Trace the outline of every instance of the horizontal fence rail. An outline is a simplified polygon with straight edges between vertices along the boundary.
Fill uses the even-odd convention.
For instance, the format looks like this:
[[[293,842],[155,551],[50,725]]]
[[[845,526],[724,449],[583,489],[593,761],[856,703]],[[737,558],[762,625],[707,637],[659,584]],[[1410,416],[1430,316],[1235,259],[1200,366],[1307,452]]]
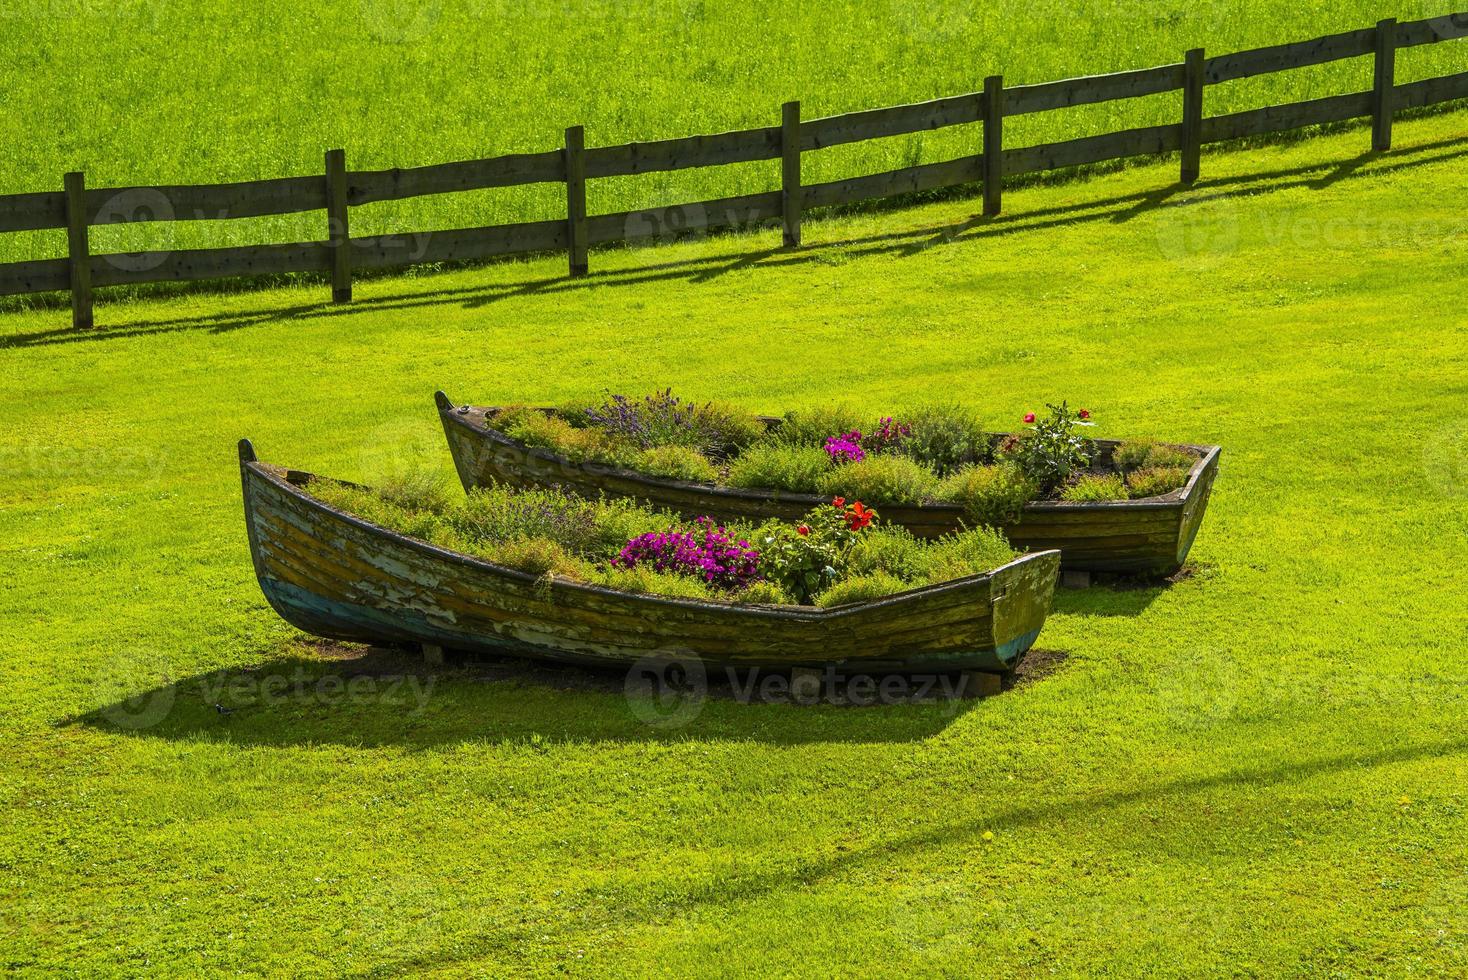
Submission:
[[[0,233],[65,229],[67,256],[0,264],[0,295],[69,291],[75,326],[92,325],[92,287],[296,273],[329,274],[335,302],[349,302],[353,269],[373,270],[565,250],[573,276],[586,273],[588,246],[667,238],[693,232],[780,225],[786,246],[799,246],[802,212],[964,185],[982,185],[984,214],[999,214],[1005,178],[1180,150],[1182,183],[1197,180],[1201,145],[1368,117],[1372,120],[1372,149],[1388,150],[1394,113],[1468,98],[1468,70],[1404,84],[1394,82],[1398,49],[1468,38],[1468,12],[1403,23],[1385,19],[1372,27],[1212,57],[1195,48],[1176,64],[1006,88],[1000,75],[986,79],[982,91],[916,103],[802,120],[798,101],[785,104],[779,125],[714,134],[587,148],[582,127],[569,128],[559,149],[408,168],[349,171],[343,150],[327,151],[322,174],[229,183],[87,188],[83,173],[65,174],[62,189],[0,196]],[[538,183],[566,186],[567,218],[375,237],[351,236],[350,208],[378,202]],[[315,242],[91,255],[90,227],[134,222],[219,220],[324,211],[323,238]],[[773,160],[782,161],[777,190],[708,201],[597,215],[586,214],[587,180]],[[972,124],[981,125],[972,153],[960,158],[802,186],[801,155],[834,146]],[[1368,55],[1374,59],[1372,89],[1212,116],[1203,114],[1206,86]],[[1004,146],[1004,118],[1173,92],[1181,93],[1180,121],[1024,147]]]

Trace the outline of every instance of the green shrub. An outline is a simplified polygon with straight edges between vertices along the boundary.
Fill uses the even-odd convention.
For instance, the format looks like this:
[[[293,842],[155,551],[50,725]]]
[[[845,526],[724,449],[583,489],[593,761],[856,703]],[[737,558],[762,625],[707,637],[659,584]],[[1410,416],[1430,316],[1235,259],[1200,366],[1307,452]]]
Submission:
[[[767,581],[757,581],[742,591],[733,596],[733,600],[739,603],[750,604],[785,605],[793,604],[795,600],[783,589],[778,584]]]
[[[502,542],[485,549],[485,556],[492,562],[538,576],[553,574],[558,577],[575,581],[585,581],[596,575],[588,563],[572,554],[563,546],[555,541],[541,537],[531,537]]]
[[[1117,474],[1087,474],[1065,488],[1060,495],[1062,500],[1072,502],[1091,502],[1129,499],[1128,489],[1122,477]]]
[[[871,574],[850,576],[832,585],[814,598],[815,604],[823,608],[828,608],[858,602],[868,601],[905,591],[914,587],[894,576],[884,572],[876,572]]]
[[[667,572],[657,572],[644,564],[629,569],[608,567],[599,570],[594,581],[600,585],[621,591],[642,594],[651,594],[682,598],[707,599],[722,598],[700,579],[691,576]]]
[[[758,489],[762,488],[809,493],[819,492],[821,478],[831,467],[830,459],[823,449],[811,446],[777,443],[761,443],[752,446],[734,460],[730,466],[727,482],[733,487]]]
[[[718,471],[709,460],[696,450],[683,446],[668,445],[645,450],[638,454],[633,463],[634,468],[646,474],[693,482],[714,483],[718,481]]]
[[[1124,473],[1146,468],[1155,468],[1160,467],[1171,468],[1180,467],[1188,469],[1196,462],[1196,456],[1185,450],[1161,444],[1152,439],[1143,439],[1124,442],[1115,449],[1113,455],[1113,466]]]
[[[546,449],[575,462],[595,462],[623,466],[631,464],[636,454],[636,449],[596,427],[576,428],[560,415],[550,415],[534,410],[515,409],[502,414],[494,420],[494,426],[510,437],[528,446]]]
[[[446,477],[442,472],[417,469],[391,477],[373,490],[383,500],[407,510],[422,510],[437,514],[445,511],[449,506]]]
[[[837,466],[826,471],[820,479],[819,491],[828,496],[841,496],[873,506],[888,505],[915,505],[931,499],[938,487],[938,479],[931,470],[910,458],[893,455],[869,455],[865,459]]]
[[[755,414],[737,406],[719,402],[709,402],[699,407],[695,417],[695,421],[702,450],[716,459],[728,459],[752,445],[766,434],[766,423]]]
[[[824,447],[826,438],[860,428],[864,425],[861,414],[849,406],[842,404],[802,409],[786,413],[780,425],[773,430],[772,437],[776,442],[797,446]]]
[[[873,527],[859,537],[847,554],[847,569],[850,574],[861,575],[883,572],[907,581],[919,581],[925,577],[927,566],[924,544],[899,524]]]
[[[1143,498],[1163,495],[1178,489],[1186,484],[1189,472],[1188,468],[1178,467],[1148,467],[1128,474],[1127,482],[1131,498]]]
[[[1026,417],[1033,427],[1019,435],[1005,440],[1000,447],[1000,456],[1016,464],[1029,480],[1046,492],[1064,485],[1074,473],[1085,472],[1094,452],[1094,444],[1078,430],[1091,425],[1085,410],[1071,410],[1065,402],[1058,406],[1049,404],[1049,417]]]
[[[1195,455],[1185,450],[1165,445],[1156,445],[1147,456],[1145,462],[1145,468],[1181,468],[1187,470],[1191,468],[1198,459]]]
[[[978,527],[945,536],[927,545],[923,551],[925,569],[921,580],[928,584],[935,584],[972,575],[987,573],[1014,560],[1018,555],[1001,532],[987,527]]]
[[[419,511],[406,508],[383,497],[373,490],[352,487],[326,479],[316,479],[309,485],[309,492],[317,499],[337,509],[354,515],[366,521],[410,537],[447,547],[446,542],[452,534],[449,525],[442,516],[430,510]]]
[[[955,472],[940,483],[936,494],[938,499],[962,506],[967,517],[974,523],[988,525],[1012,524],[1020,520],[1024,504],[1036,496],[1038,489],[1015,465],[1005,463],[991,465],[969,466]]]
[[[1113,466],[1118,470],[1124,473],[1142,468],[1146,463],[1147,457],[1157,445],[1154,439],[1138,439],[1123,442],[1114,449],[1112,459]]]
[[[899,451],[925,465],[944,477],[964,466],[988,461],[991,457],[992,440],[977,415],[957,405],[929,405],[919,407],[896,418],[910,427],[910,434],[902,439]]]
[[[523,538],[542,538],[555,541],[576,553],[588,553],[600,539],[595,504],[549,489],[515,489],[500,485],[471,489],[462,504],[445,514],[445,521],[464,538],[496,544]]]

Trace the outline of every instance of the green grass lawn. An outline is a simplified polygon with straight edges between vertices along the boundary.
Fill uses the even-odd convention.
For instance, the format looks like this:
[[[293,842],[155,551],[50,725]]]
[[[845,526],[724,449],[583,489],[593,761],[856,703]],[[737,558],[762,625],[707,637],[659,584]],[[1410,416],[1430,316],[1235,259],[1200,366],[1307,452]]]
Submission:
[[[1391,153],[1364,157],[1365,129],[1283,147],[1205,156],[1202,182],[1177,191],[1175,162],[1007,195],[1004,217],[985,222],[971,200],[810,224],[805,249],[785,253],[772,232],[594,255],[590,278],[566,281],[563,257],[358,285],[359,303],[333,308],[326,285],[98,306],[99,330],[79,335],[54,308],[0,317],[0,705],[0,968],[12,973],[588,974],[787,973],[1461,975],[1468,966],[1468,592],[1462,572],[1468,521],[1468,312],[1461,296],[1468,256],[1468,113],[1401,122]],[[1102,435],[1153,435],[1226,447],[1189,579],[1165,588],[1064,591],[1040,640],[1050,672],[985,701],[856,709],[710,701],[682,728],[645,725],[620,694],[562,673],[470,664],[433,672],[328,646],[301,637],[266,606],[252,576],[242,524],[234,440],[251,436],[264,459],[355,480],[377,480],[417,458],[448,469],[431,395],[440,386],[460,400],[550,402],[663,385],[768,411],[839,397],[871,409],[935,396],[963,399],[1011,428],[1023,412],[1066,397],[1095,411]],[[1141,60],[1208,22],[1204,13],[1152,39],[1129,35]],[[1371,18],[1321,7],[1309,30]]]
[[[1105,3],[1048,0],[979,4],[957,0],[864,0],[795,4],[782,0],[557,0],[360,0],[307,6],[276,0],[237,0],[225,6],[138,0],[13,0],[0,15],[0,41],[10,56],[1,64],[0,193],[59,189],[64,171],[85,170],[90,187],[207,182],[322,173],[324,150],[342,146],[353,169],[411,166],[560,147],[565,126],[584,124],[589,147],[779,124],[781,102],[799,98],[809,118],[976,91],[987,74],[1002,74],[1010,86],[1177,62],[1194,46],[1220,54],[1370,26],[1388,15],[1405,21],[1455,12],[1462,0],[1319,0],[1290,4],[1139,0]],[[539,185],[374,205],[353,211],[354,234],[440,229],[565,215],[564,186]],[[776,161],[593,181],[588,194],[592,214],[694,201],[777,188],[780,163]],[[319,240],[325,227],[321,212],[272,218],[105,227],[93,231],[93,252]],[[811,183],[968,155],[979,145],[979,127],[965,126],[806,153],[803,178]],[[1170,94],[1016,118],[1006,123],[1006,144],[1017,146],[1180,120],[1181,96]],[[1209,87],[1206,110],[1215,113],[1371,88],[1372,58],[1357,59]],[[1464,70],[1467,43],[1404,49],[1397,57],[1399,82]],[[0,262],[66,254],[63,230],[0,237]]]

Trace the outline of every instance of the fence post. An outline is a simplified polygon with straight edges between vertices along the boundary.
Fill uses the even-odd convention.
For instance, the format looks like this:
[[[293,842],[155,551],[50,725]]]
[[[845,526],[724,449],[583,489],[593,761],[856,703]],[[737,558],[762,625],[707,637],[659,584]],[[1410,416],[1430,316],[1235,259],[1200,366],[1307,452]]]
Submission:
[[[1394,106],[1394,73],[1397,23],[1393,17],[1379,21],[1376,25],[1372,149],[1379,152],[1390,149]]]
[[[74,328],[89,328],[93,327],[91,272],[84,172],[70,172],[64,175],[64,192],[68,239],[69,270],[73,324]]]
[[[992,216],[1000,213],[1001,205],[1003,174],[1003,76],[990,76],[985,79],[983,94],[983,215]]]
[[[327,190],[328,242],[332,252],[332,302],[337,303],[349,303],[352,298],[352,282],[345,154],[343,149],[326,150],[325,159]]]
[[[783,103],[781,136],[782,144],[782,190],[783,242],[786,247],[798,247],[801,243],[802,194],[801,187],[801,139],[800,126],[801,108],[799,100]]]
[[[588,271],[584,130],[581,125],[566,128],[564,149],[567,193],[569,273],[572,277],[585,276]]]
[[[1183,120],[1181,130],[1181,164],[1180,181],[1185,184],[1191,184],[1199,178],[1200,170],[1203,114],[1205,53],[1203,48],[1195,48],[1186,52],[1184,64],[1184,79]]]

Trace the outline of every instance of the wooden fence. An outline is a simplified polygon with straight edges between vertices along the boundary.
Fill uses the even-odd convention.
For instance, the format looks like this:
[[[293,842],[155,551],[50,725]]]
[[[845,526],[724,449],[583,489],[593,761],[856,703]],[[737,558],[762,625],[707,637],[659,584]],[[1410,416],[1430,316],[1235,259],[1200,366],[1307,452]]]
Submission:
[[[66,173],[61,191],[0,196],[0,232],[65,228],[68,257],[0,264],[0,295],[70,290],[74,325],[91,326],[94,286],[306,272],[330,274],[334,302],[350,302],[353,270],[484,259],[518,253],[567,250],[571,276],[586,274],[590,245],[657,237],[681,215],[698,214],[698,228],[710,230],[780,221],[786,246],[799,246],[803,211],[965,184],[982,183],[984,214],[999,214],[1004,178],[1130,157],[1180,151],[1182,182],[1197,180],[1202,144],[1370,116],[1374,151],[1389,149],[1394,112],[1468,97],[1468,71],[1405,84],[1395,83],[1395,50],[1468,36],[1468,12],[1404,23],[1384,19],[1374,27],[1214,57],[1194,48],[1178,64],[1007,88],[1000,75],[987,78],[981,92],[809,120],[801,118],[799,102],[784,104],[780,126],[587,149],[582,126],[566,129],[563,148],[405,169],[350,171],[340,148],[325,153],[325,174],[222,184],[87,189],[83,173]],[[533,183],[564,183],[568,218],[434,232],[416,237],[351,238],[350,208],[374,202]],[[307,243],[91,255],[88,227],[134,220],[213,220],[325,210],[327,238]],[[689,204],[602,215],[586,214],[586,183],[589,179],[781,159],[779,190]],[[983,126],[980,152],[951,160],[805,186],[801,184],[801,154],[841,144],[974,123]],[[1004,147],[1003,122],[1006,117],[1176,91],[1182,92],[1181,122],[1019,148]],[[1205,117],[1203,94],[1208,85],[1366,55],[1376,59],[1372,90]]]

